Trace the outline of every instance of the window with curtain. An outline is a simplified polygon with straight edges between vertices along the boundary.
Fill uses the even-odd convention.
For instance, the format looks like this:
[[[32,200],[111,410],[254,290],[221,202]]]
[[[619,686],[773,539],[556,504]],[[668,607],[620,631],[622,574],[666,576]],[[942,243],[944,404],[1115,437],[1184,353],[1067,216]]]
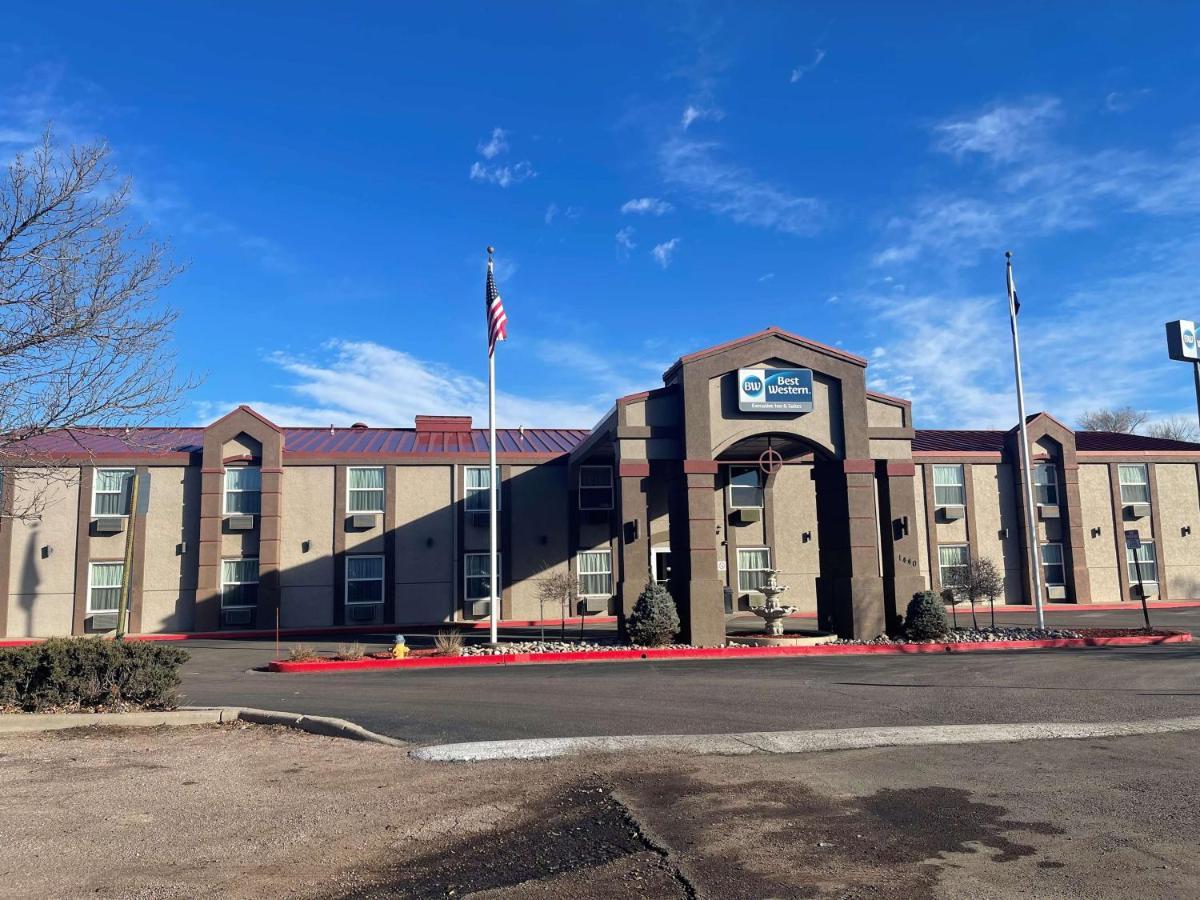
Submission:
[[[579,467],[579,509],[584,510],[610,510],[614,507],[612,466],[603,465],[585,465]]]
[[[222,582],[221,598],[223,608],[251,608],[257,606],[259,574],[259,560],[255,558],[246,559],[227,559],[222,561]]]
[[[729,496],[731,509],[761,509],[764,504],[763,479],[761,470],[755,466],[731,466],[729,470]]]
[[[1118,466],[1118,471],[1122,503],[1130,504],[1135,503],[1150,503],[1150,494],[1147,465],[1141,464],[1123,464]]]
[[[380,556],[346,556],[346,590],[345,601],[348,605],[359,604],[379,604],[384,602],[384,558]]]
[[[134,473],[133,469],[96,469],[93,490],[93,516],[128,516],[130,512],[131,491]]]
[[[1057,477],[1057,469],[1053,463],[1041,462],[1034,466],[1034,480],[1036,500],[1038,504],[1049,506],[1055,506],[1059,505]]]
[[[770,552],[768,548],[741,548],[737,549],[738,583],[739,592],[759,591],[766,583],[770,566]]]
[[[1047,585],[1061,586],[1066,584],[1063,548],[1061,543],[1047,543],[1041,545],[1041,550],[1044,578]]]
[[[490,579],[489,574],[489,553],[469,553],[464,556],[465,597],[469,601],[489,598]],[[498,567],[502,572],[502,560],[500,554],[497,554]],[[497,594],[499,597],[500,586],[498,583],[497,588]]]
[[[351,513],[380,513],[384,512],[385,494],[385,472],[383,467],[349,467],[347,471],[347,511]]]
[[[933,465],[935,507],[951,506],[965,506],[965,488],[964,469],[962,465]]]
[[[969,547],[963,543],[956,545],[939,545],[938,549],[939,559],[939,575],[941,584],[945,585],[952,576],[969,566]]]
[[[584,596],[607,597],[613,594],[611,550],[581,551],[577,557],[577,566],[580,594]]]
[[[123,569],[123,562],[101,562],[90,564],[89,576],[88,613],[116,612],[119,607]]]
[[[1138,584],[1138,570],[1134,564],[1140,565],[1141,580],[1146,583],[1158,583],[1158,578],[1156,548],[1153,541],[1143,541],[1137,551],[1127,547],[1128,576],[1130,584]]]
[[[485,466],[470,466],[464,468],[464,487],[465,509],[469,512],[490,512],[490,469]],[[497,510],[501,504],[501,493],[497,492]]]
[[[244,515],[256,515],[260,513],[261,481],[260,468],[247,466],[230,468],[225,471],[225,514]]]

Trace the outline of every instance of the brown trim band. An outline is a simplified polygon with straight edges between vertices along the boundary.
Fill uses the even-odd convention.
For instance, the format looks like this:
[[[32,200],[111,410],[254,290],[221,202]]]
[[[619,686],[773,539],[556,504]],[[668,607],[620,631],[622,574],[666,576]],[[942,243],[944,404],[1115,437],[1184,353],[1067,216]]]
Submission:
[[[915,477],[916,471],[916,465],[911,462],[898,462],[888,461],[885,466],[885,472],[888,477]]]
[[[876,465],[874,460],[868,459],[845,459],[842,464],[843,472],[847,474],[855,474],[874,475],[876,470]]]
[[[682,470],[684,474],[711,475],[716,475],[719,470],[719,466],[717,462],[713,460],[691,459],[684,459],[682,462]]]
[[[648,477],[650,474],[650,466],[648,462],[620,462],[618,469],[618,475],[621,477]]]

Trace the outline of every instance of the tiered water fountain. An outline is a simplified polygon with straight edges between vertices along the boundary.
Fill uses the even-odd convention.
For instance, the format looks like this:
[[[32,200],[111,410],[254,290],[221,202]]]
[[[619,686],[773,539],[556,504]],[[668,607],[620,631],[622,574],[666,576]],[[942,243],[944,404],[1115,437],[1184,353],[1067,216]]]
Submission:
[[[796,607],[780,604],[777,597],[788,590],[787,586],[778,584],[779,570],[772,569],[767,572],[767,580],[758,590],[764,597],[764,604],[750,608],[751,612],[763,619],[764,629],[762,633],[744,632],[733,632],[728,635],[729,643],[763,646],[799,646],[820,644],[836,640],[836,635],[814,630],[784,632],[784,619],[796,611]]]

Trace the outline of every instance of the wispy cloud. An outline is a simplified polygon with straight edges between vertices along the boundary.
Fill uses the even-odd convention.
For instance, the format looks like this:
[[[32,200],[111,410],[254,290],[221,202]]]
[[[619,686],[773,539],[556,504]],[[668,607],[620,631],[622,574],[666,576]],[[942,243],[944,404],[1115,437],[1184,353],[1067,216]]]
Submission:
[[[822,62],[826,55],[826,51],[818,48],[815,52],[812,61],[807,64],[800,65],[793,69],[789,79],[791,83],[796,83],[800,81],[808,74],[815,70]]]
[[[615,239],[618,250],[618,255],[622,258],[628,258],[629,253],[636,248],[637,244],[633,241],[634,228],[630,226],[621,228],[616,234]]]
[[[999,162],[1008,162],[1022,155],[1028,155],[1035,146],[1041,143],[1048,125],[1061,117],[1060,102],[1057,98],[1038,98],[1021,104],[995,105],[980,113],[939,123],[933,128],[938,148],[960,159],[969,154],[977,154]]]
[[[769,281],[775,278],[775,273],[771,272],[772,273],[765,273],[756,280],[760,283],[764,283]]]
[[[578,221],[581,215],[581,211],[578,207],[572,206],[568,206],[564,208],[559,207],[557,203],[551,202],[547,208],[544,215],[544,220],[545,224],[550,225],[560,217],[570,222]]]
[[[320,426],[334,424],[344,427],[358,420],[377,426],[410,426],[416,414],[472,415],[478,422],[487,422],[487,386],[484,381],[443,363],[431,361],[374,342],[334,341],[327,343],[315,358],[279,351],[267,357],[289,380],[281,387],[295,401],[276,403],[248,395],[226,401],[197,404],[198,421],[210,421],[239,403],[248,403],[279,424]],[[497,420],[503,427],[589,427],[599,419],[607,404],[562,400],[501,391],[497,395]]]
[[[622,205],[620,210],[622,214],[646,214],[658,216],[671,212],[673,208],[669,202],[658,198],[650,197],[643,197],[629,200]]]
[[[681,117],[681,126],[685,131],[694,123],[699,120],[720,121],[725,117],[724,111],[714,106],[703,106],[687,104]]]
[[[662,175],[668,183],[685,191],[701,205],[736,222],[799,235],[807,235],[819,230],[824,212],[824,205],[815,198],[798,195],[758,177],[750,170],[721,158],[721,147],[717,142],[696,140],[676,135],[660,146],[659,161]]]
[[[1113,113],[1123,113],[1130,110],[1144,97],[1150,93],[1150,89],[1138,89],[1125,91],[1113,91],[1105,96],[1104,106],[1107,111]]]
[[[493,129],[490,139],[486,141],[481,141],[477,146],[477,152],[488,161],[503,153],[510,149],[507,140],[507,133],[503,128],[497,127]]]
[[[676,237],[665,242],[655,245],[650,252],[658,264],[664,269],[669,266],[678,247],[681,242],[681,238]]]

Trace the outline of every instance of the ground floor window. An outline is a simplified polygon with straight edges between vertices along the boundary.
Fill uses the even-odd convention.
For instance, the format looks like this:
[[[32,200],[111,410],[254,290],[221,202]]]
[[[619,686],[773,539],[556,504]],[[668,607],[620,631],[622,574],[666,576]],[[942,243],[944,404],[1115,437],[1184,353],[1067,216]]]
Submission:
[[[1046,585],[1057,586],[1062,586],[1066,584],[1063,548],[1060,543],[1046,543],[1041,546],[1041,551],[1044,577]]]
[[[384,600],[384,558],[380,556],[347,556],[346,561],[346,578],[345,599],[346,605],[365,604],[381,604]]]
[[[88,613],[116,612],[119,607],[123,570],[123,562],[101,562],[90,564],[89,575]]]
[[[1150,583],[1157,583],[1158,578],[1156,548],[1153,541],[1143,541],[1137,551],[1127,547],[1128,575],[1131,584],[1137,584],[1139,579],[1139,565],[1141,582]]]
[[[759,591],[766,583],[770,566],[770,548],[738,548],[737,553],[738,575],[738,586],[739,592]]]
[[[958,573],[969,566],[969,549],[967,544],[954,544],[952,545],[939,545],[938,549],[939,559],[939,576],[941,584],[945,585]]]
[[[464,571],[465,597],[467,601],[490,599],[490,576],[489,565],[490,561],[488,553],[467,553],[464,558]],[[497,557],[498,570],[502,571],[502,559],[498,552]],[[499,588],[496,595],[499,596]]]
[[[581,551],[577,557],[577,566],[579,582],[579,591],[582,596],[599,597],[609,597],[613,594],[611,550]]]
[[[221,591],[222,607],[227,609],[240,608],[254,608],[258,604],[259,562],[257,558],[244,559],[222,560],[222,582]]]

